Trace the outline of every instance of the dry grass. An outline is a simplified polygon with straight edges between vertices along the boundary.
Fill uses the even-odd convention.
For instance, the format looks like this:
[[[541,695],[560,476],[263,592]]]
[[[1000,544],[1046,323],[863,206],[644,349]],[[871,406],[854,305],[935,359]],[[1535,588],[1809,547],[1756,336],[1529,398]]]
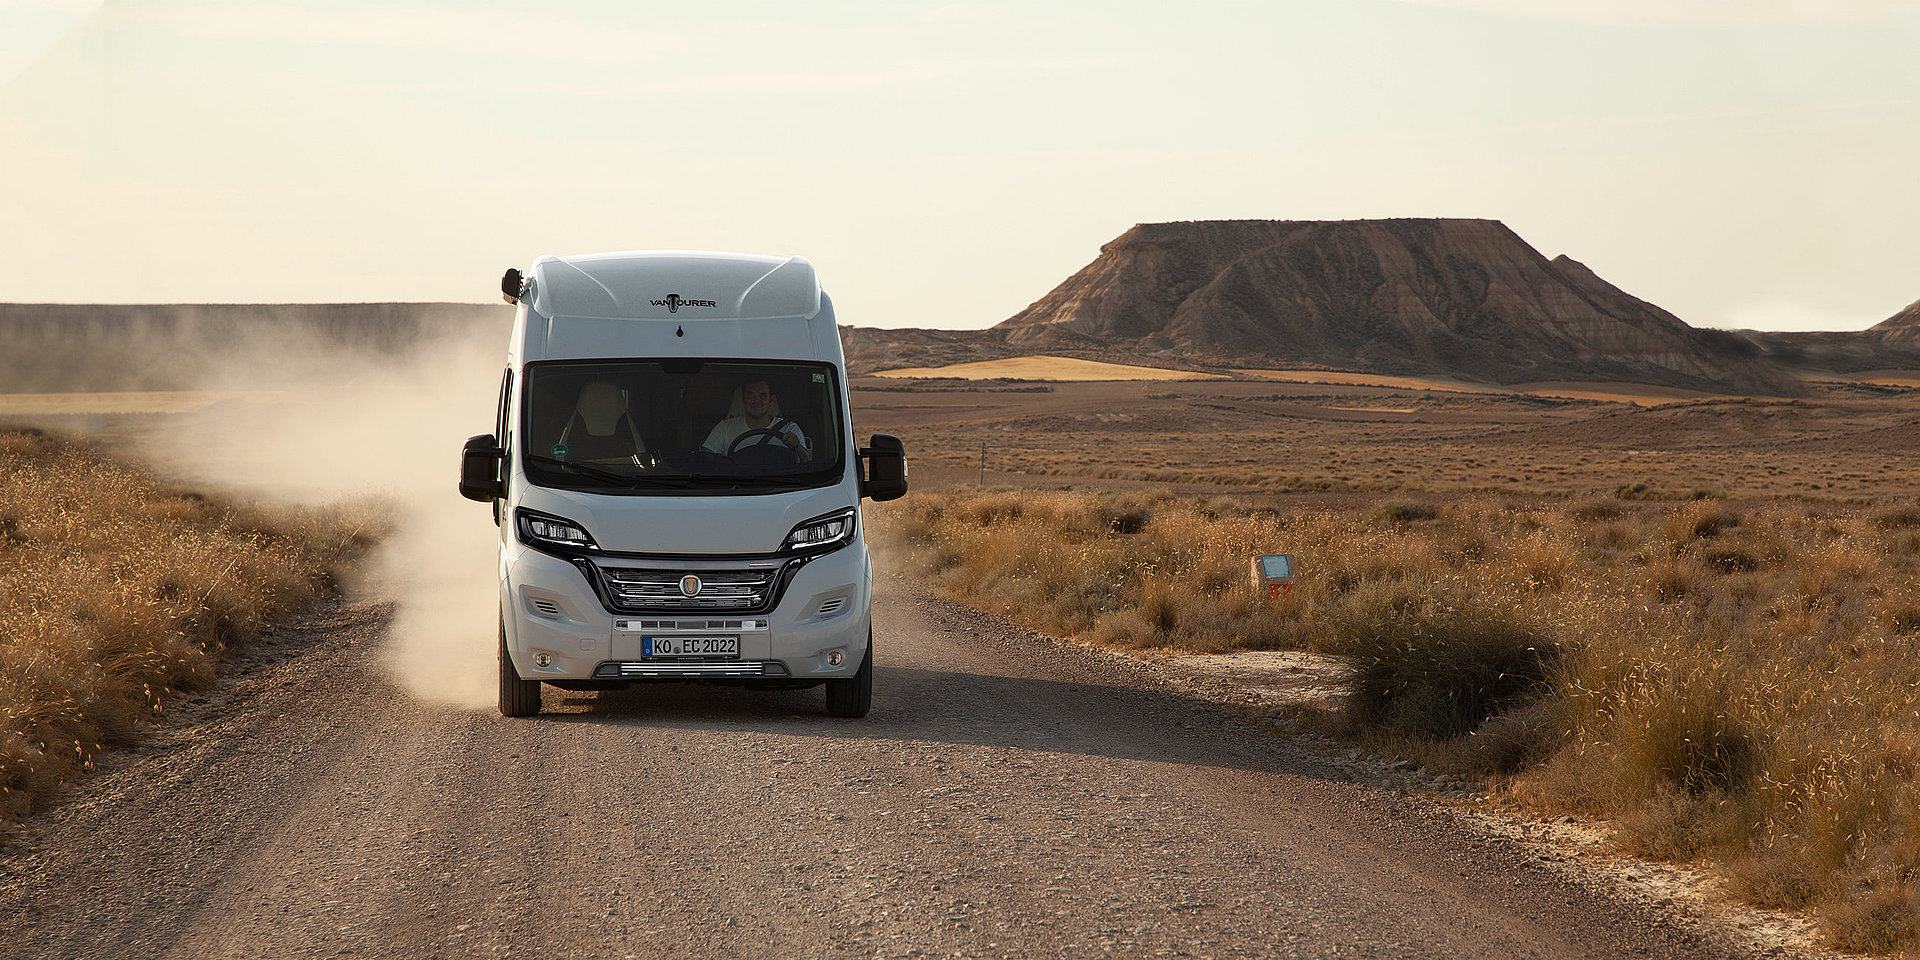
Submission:
[[[334,592],[340,570],[362,555],[384,534],[385,519],[371,505],[316,511],[234,504],[168,485],[136,467],[101,457],[81,439],[29,429],[0,429],[0,823],[19,818],[47,802],[74,773],[90,766],[103,746],[126,743],[178,693],[208,688],[222,653]]]
[[[1360,736],[1417,756],[1431,768],[1485,775],[1532,804],[1613,818],[1626,847],[1647,856],[1719,862],[1737,892],[1756,903],[1817,911],[1835,946],[1878,951],[1920,950],[1920,549],[1912,504],[1810,505],[1784,502],[1731,509],[1719,502],[1398,501],[1369,508],[1284,512],[1226,501],[1091,492],[967,491],[916,495],[871,513],[907,568],[958,598],[1053,632],[1123,648],[1163,647],[1191,651],[1294,647],[1334,653],[1357,667],[1348,719]],[[1304,581],[1283,601],[1269,602],[1248,583],[1247,557],[1275,550],[1294,553]]]

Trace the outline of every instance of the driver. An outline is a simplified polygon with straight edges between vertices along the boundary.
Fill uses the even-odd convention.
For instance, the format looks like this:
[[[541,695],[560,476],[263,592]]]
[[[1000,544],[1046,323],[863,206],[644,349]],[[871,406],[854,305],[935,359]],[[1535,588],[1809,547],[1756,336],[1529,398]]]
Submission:
[[[741,394],[743,414],[721,420],[714,427],[702,445],[704,450],[723,455],[733,452],[730,448],[736,439],[753,430],[769,430],[773,432],[748,441],[749,445],[777,440],[793,451],[801,461],[810,461],[815,454],[799,426],[792,421],[773,416],[774,393],[766,380],[753,380],[743,384]]]

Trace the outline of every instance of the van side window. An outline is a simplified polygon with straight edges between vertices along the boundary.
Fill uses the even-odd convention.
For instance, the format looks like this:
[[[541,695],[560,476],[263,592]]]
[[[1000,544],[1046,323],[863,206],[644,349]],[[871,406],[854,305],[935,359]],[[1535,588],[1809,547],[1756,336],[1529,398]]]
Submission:
[[[498,467],[499,473],[498,477],[503,483],[510,482],[512,471],[508,467],[511,455],[511,430],[512,422],[509,416],[513,382],[513,371],[510,366],[504,372],[496,419],[495,435],[497,444],[509,453],[501,459]]]

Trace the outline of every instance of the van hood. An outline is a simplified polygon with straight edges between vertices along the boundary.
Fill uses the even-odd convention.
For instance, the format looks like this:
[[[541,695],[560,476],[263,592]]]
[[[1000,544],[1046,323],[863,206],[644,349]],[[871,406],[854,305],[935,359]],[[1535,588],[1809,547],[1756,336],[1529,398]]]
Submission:
[[[846,484],[777,494],[706,497],[664,496],[614,496],[525,485],[518,499],[519,506],[554,515],[581,524],[603,550],[626,553],[739,555],[775,553],[797,524],[858,504],[858,495]]]

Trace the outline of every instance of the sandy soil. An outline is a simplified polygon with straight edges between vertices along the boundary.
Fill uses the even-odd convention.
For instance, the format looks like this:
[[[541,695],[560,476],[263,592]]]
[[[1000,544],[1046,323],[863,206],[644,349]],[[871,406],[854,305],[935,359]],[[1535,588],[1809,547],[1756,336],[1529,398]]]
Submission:
[[[1443,378],[1432,378],[1311,370],[1284,370],[1246,368],[1233,370],[1237,374],[1250,378],[1296,383],[1383,387],[1410,390],[1476,393],[1498,393],[1511,392],[1497,386]]]
[[[1504,394],[1629,403],[1646,406],[1711,398],[1719,395],[1682,389],[1630,383],[1544,381],[1501,386],[1449,379],[1301,370],[1235,369],[1235,373],[1246,377],[1297,383],[1384,387],[1394,389],[1459,393]]]
[[[523,721],[417,705],[385,681],[384,607],[340,607],[251,654],[232,684],[83,786],[79,796],[9,846],[0,862],[0,957],[892,957],[901,956],[1736,957],[1750,951],[1662,905],[1624,901],[1571,879],[1444,803],[1420,796],[1298,738],[1276,736],[1236,703],[1139,663],[1038,637],[887,580],[876,613],[880,636],[875,713],[863,722],[825,718],[817,691],[777,694],[678,685],[607,694],[547,693],[546,715]],[[474,656],[487,656],[491,637],[475,637]]]
[[[1182,380],[1227,379],[1222,375],[1172,369],[1109,363],[1062,357],[1040,355],[930,367],[903,368],[874,372],[872,376],[887,378],[941,378],[1042,380],[1066,382],[1101,381]]]
[[[1642,407],[1709,399],[1729,399],[1728,395],[1635,383],[1594,383],[1553,381],[1513,384],[1509,389],[1513,392],[1527,395],[1558,398],[1632,403]]]
[[[1920,371],[1904,370],[1878,370],[1876,371],[1866,371],[1850,375],[1847,379],[1853,382],[1908,388],[1920,388]]]

